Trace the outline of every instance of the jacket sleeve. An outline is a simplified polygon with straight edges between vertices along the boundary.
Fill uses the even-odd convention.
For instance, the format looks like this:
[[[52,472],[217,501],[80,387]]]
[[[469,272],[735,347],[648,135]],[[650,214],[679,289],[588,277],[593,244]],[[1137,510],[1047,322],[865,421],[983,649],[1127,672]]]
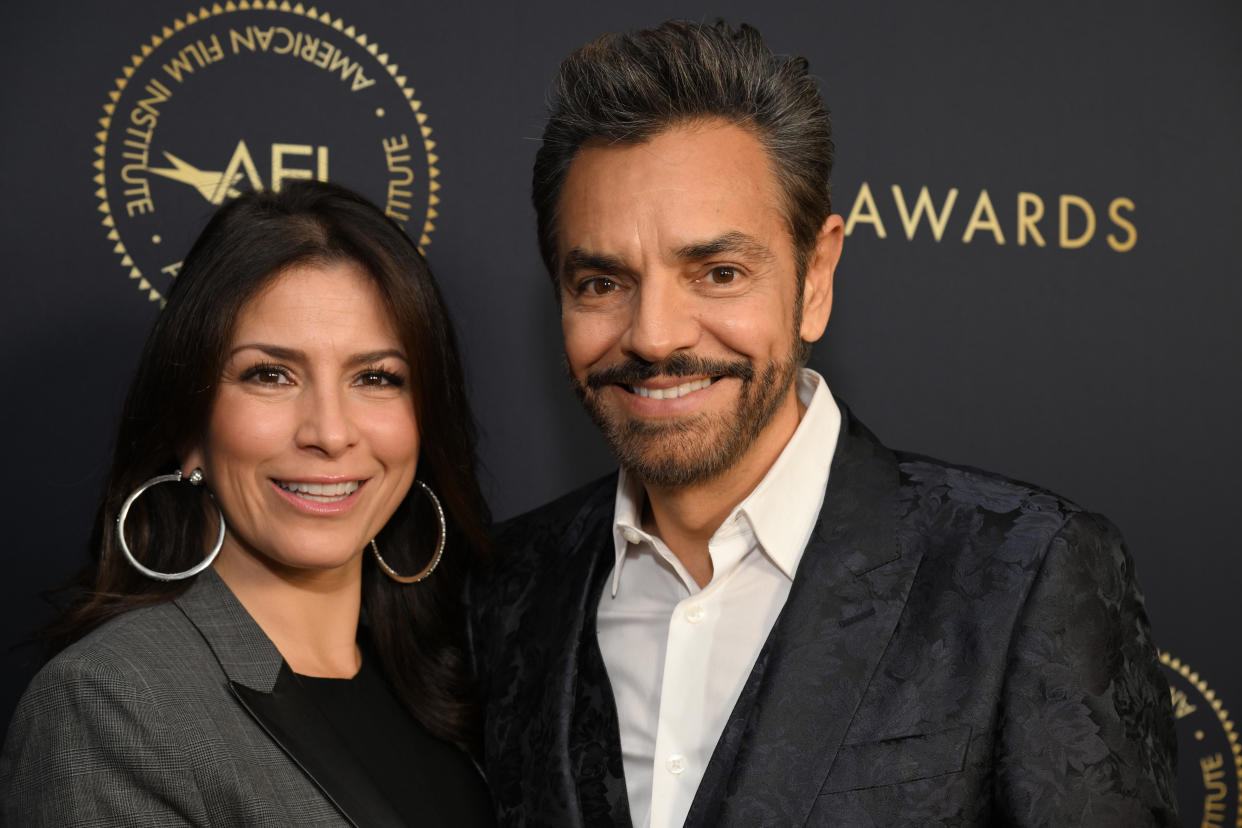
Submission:
[[[36,677],[18,705],[0,759],[0,824],[18,826],[126,825],[131,826],[173,826],[205,823],[203,806],[188,759],[168,729],[139,677],[121,666],[61,656],[47,665]]]
[[[1176,746],[1168,686],[1161,673],[1131,559],[1115,527],[1099,516],[1076,512],[1053,539],[1023,609],[1010,644],[996,756],[998,796],[1006,825],[1083,825],[1124,828],[1177,825],[1174,768]]]

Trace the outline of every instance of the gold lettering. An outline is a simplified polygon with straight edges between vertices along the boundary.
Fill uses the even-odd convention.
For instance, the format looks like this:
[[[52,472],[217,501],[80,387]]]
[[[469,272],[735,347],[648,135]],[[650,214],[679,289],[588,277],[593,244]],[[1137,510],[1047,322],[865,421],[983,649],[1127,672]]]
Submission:
[[[413,169],[407,164],[413,158],[407,151],[410,146],[408,135],[402,135],[381,141],[384,150],[388,169],[395,177],[391,178],[388,185],[385,214],[400,222],[408,221],[413,192],[407,188],[414,180]]]
[[[946,223],[955,203],[958,193],[957,188],[951,188],[939,213],[934,212],[930,195],[927,186],[922,187],[916,200],[913,215],[908,212],[900,185],[893,185],[892,190],[895,202],[908,239],[913,240],[917,227],[922,216],[926,214],[936,242],[940,242]]]
[[[357,70],[358,64],[351,60],[342,52],[338,51],[328,67],[329,72],[334,72],[340,69],[340,77],[342,81],[347,81],[350,75]]]
[[[1094,234],[1096,226],[1095,212],[1086,200],[1076,195],[1061,195],[1059,205],[1059,243],[1062,248],[1075,249],[1083,247],[1090,241]],[[1080,236],[1071,239],[1069,235],[1069,208],[1072,204],[1084,214],[1086,221],[1085,231]]]
[[[369,79],[364,76],[360,65],[355,65],[354,79],[351,87],[351,91],[355,92],[368,87],[374,85],[375,81],[373,78]]]
[[[1223,779],[1224,773],[1222,769],[1223,759],[1219,753],[1213,756],[1202,758],[1200,763],[1205,791],[1202,828],[1212,828],[1216,826],[1223,826],[1225,811],[1225,800],[1227,793],[1227,787]]]
[[[159,113],[156,104],[161,104],[167,101],[171,96],[171,92],[157,80],[153,79],[146,84],[144,90],[151,96],[139,100],[136,107],[131,111],[131,122],[138,126],[148,126],[153,129],[159,117]]]
[[[299,55],[305,62],[313,62],[320,43],[319,39],[307,35],[300,48]]]
[[[244,45],[248,51],[254,52],[255,46],[255,26],[248,26],[244,35],[235,29],[230,29],[229,33],[231,46],[235,55],[240,52],[240,46]]]
[[[191,51],[190,46],[178,52],[168,63],[163,65],[163,70],[178,83],[182,83],[182,73],[192,74],[194,69],[190,62],[185,56],[187,51]]]
[[[310,145],[275,143],[272,144],[271,159],[272,188],[273,192],[280,192],[282,181],[296,179],[312,179],[312,171],[308,169],[286,167],[284,163],[285,157],[290,155],[299,156],[311,156],[314,152],[314,147]]]
[[[1026,192],[1019,192],[1018,201],[1017,245],[1025,246],[1028,232],[1038,247],[1045,247],[1046,243],[1036,224],[1043,217],[1045,210],[1044,202],[1037,194]],[[1030,206],[1034,207],[1034,211],[1027,211]]]
[[[282,27],[272,29],[274,34],[282,34],[286,39],[285,45],[281,46],[273,47],[272,51],[277,54],[287,54],[293,51],[295,42],[293,34],[288,28]]]
[[[862,223],[872,224],[875,228],[876,236],[881,239],[886,238],[886,233],[868,183],[864,181],[859,190],[846,222],[844,232],[846,236],[851,235],[856,225]]]
[[[337,52],[337,48],[325,40],[323,43],[319,53],[313,63],[321,69],[326,69],[332,56]]]
[[[161,268],[161,272],[174,278],[179,275],[183,262],[180,261],[167,265]]]
[[[243,139],[238,144],[209,201],[214,204],[221,204],[226,197],[234,197],[240,193],[232,186],[239,175],[239,171],[244,171],[248,179],[251,188],[257,192],[264,189],[250,153]]]
[[[265,52],[269,50],[276,30],[275,27],[268,27],[266,31],[261,30],[254,26],[249,27],[253,32],[261,50]],[[287,30],[283,30],[288,34]]]
[[[210,38],[210,46],[205,46],[202,40],[198,41],[200,50],[206,58],[208,63],[218,62],[224,58],[224,52],[221,44],[218,35],[212,34]]]
[[[147,196],[126,202],[127,214],[131,217],[148,214],[154,211],[154,205],[148,194]],[[141,187],[131,190],[127,190],[126,193],[149,192],[149,182],[144,180]]]
[[[1131,199],[1124,197],[1117,197],[1110,202],[1108,213],[1111,220],[1119,227],[1125,230],[1127,234],[1124,241],[1119,241],[1111,232],[1107,235],[1106,239],[1111,248],[1117,252],[1127,252],[1133,248],[1137,241],[1137,231],[1134,224],[1120,215],[1119,210],[1124,209],[1132,213],[1136,206]]]
[[[1004,237],[991,201],[985,188],[980,193],[973,212],[969,221],[962,239],[964,243],[970,243],[977,229],[991,230],[997,245],[1005,245]]]
[[[1194,713],[1197,708],[1195,705],[1189,703],[1189,699],[1185,691],[1170,687],[1171,699],[1175,714],[1175,718],[1179,720],[1190,714]]]

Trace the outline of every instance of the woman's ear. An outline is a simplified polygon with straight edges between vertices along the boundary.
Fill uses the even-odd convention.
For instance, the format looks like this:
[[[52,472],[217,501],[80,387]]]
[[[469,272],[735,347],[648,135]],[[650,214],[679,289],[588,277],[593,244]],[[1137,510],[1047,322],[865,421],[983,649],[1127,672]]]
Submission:
[[[196,443],[183,449],[178,452],[179,462],[179,467],[182,472],[183,478],[188,478],[195,468],[199,468],[204,470],[204,474],[206,473],[205,464],[205,456],[201,446]]]

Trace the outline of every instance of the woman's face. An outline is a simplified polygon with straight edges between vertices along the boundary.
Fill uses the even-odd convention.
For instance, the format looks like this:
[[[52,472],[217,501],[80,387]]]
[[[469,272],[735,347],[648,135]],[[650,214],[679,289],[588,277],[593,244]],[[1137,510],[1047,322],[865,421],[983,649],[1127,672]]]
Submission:
[[[414,479],[419,447],[419,433],[410,384],[410,362],[373,281],[358,264],[343,263],[295,265],[278,276],[241,311],[216,392],[205,439],[186,456],[184,472],[199,466],[227,521],[228,532],[220,560],[237,555],[256,556],[279,568],[328,570],[354,562],[402,502]]]

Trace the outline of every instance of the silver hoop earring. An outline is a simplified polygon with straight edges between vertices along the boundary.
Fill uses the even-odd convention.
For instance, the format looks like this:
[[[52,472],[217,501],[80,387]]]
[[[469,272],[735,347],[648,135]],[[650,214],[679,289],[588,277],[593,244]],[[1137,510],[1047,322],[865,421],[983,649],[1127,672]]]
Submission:
[[[150,578],[162,581],[173,581],[189,578],[205,570],[215,559],[222,547],[226,532],[226,527],[222,512],[217,508],[219,523],[218,537],[213,548],[204,560],[190,569],[175,573],[162,573],[148,568],[136,560],[125,539],[124,530],[125,521],[132,505],[146,490],[156,485],[167,482],[178,482],[182,480],[182,473],[179,468],[175,473],[153,477],[145,482],[126,498],[117,517],[117,533],[122,551],[129,563],[142,574]],[[201,468],[196,468],[186,480],[192,485],[199,486],[203,481],[203,474]]]
[[[379,566],[388,577],[400,583],[409,584],[418,582],[426,578],[434,571],[441,559],[445,547],[447,527],[444,512],[440,502],[435,494],[427,484],[416,479],[415,482],[429,498],[436,512],[439,523],[439,536],[435,552],[429,564],[419,573],[409,576],[400,575],[386,563],[380,553],[375,540],[371,540],[370,547]]]

